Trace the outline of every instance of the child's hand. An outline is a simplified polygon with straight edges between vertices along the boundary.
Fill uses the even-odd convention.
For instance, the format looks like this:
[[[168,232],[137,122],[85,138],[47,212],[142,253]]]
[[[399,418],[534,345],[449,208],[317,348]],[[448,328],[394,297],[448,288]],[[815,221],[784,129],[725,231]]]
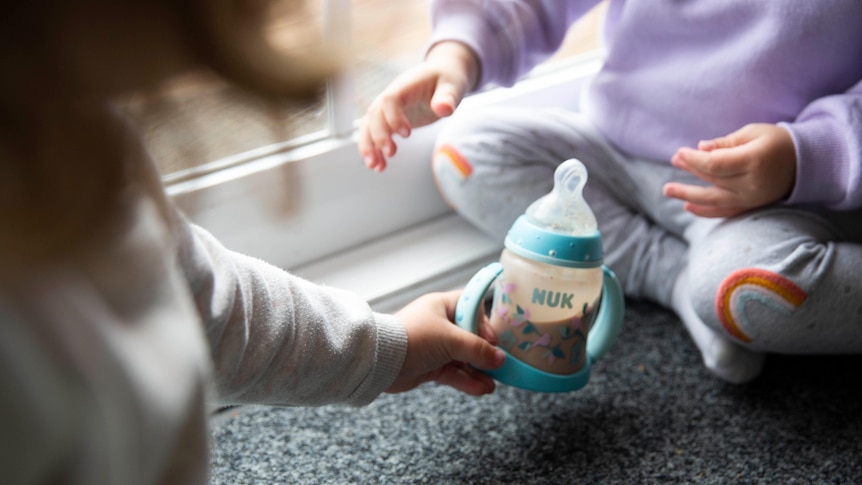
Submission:
[[[697,150],[684,147],[679,149],[671,160],[672,164],[689,172],[712,185],[704,187],[677,183],[667,183],[664,188],[664,196],[685,200],[685,209],[701,217],[728,217],[775,202],[789,195],[795,184],[796,172],[796,156],[794,143],[788,131],[778,125],[761,123],[748,125],[724,137],[699,142]]]
[[[413,128],[420,127],[452,114],[467,92],[476,84],[478,77],[478,62],[471,50],[459,42],[447,41],[434,46],[422,64],[398,76],[370,105],[359,129],[359,151],[367,167],[378,172],[386,169],[386,159],[396,154],[396,145],[392,138],[395,133],[406,139]]]
[[[397,379],[386,392],[395,393],[408,391],[423,383],[431,381],[450,386],[468,394],[477,396],[493,392],[496,385],[491,377],[474,369],[470,365],[485,369],[494,369],[503,364],[504,353],[489,342],[495,340],[485,321],[480,327],[480,332],[487,340],[460,328],[452,323],[460,290],[451,292],[427,294],[413,301],[396,314],[407,330],[408,342],[407,356]]]

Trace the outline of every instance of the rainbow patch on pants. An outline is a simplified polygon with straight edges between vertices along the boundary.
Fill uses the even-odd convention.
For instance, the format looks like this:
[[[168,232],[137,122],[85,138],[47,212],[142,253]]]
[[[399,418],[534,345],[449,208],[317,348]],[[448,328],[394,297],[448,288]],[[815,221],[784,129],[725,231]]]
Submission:
[[[437,151],[437,155],[445,156],[451,163],[455,170],[460,176],[462,179],[466,179],[471,175],[473,170],[472,166],[455,148],[450,145],[442,145]]]
[[[715,302],[717,315],[721,323],[728,333],[743,342],[750,342],[753,340],[742,328],[752,328],[751,322],[747,318],[745,311],[746,304],[750,302],[757,302],[781,313],[788,315],[806,300],[807,294],[798,286],[787,278],[766,270],[754,268],[750,268],[735,271],[723,281],[718,291]]]

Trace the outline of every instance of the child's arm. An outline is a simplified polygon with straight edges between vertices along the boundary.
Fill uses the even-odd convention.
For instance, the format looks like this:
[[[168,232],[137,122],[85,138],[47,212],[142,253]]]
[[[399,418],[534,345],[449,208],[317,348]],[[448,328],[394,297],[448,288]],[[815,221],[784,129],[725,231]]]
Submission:
[[[409,306],[396,316],[373,312],[367,303],[352,293],[311,283],[264,262],[226,249],[208,232],[181,219],[180,224],[180,260],[199,313],[204,323],[214,367],[217,396],[221,402],[291,405],[318,405],[332,403],[365,405],[387,390],[402,391],[429,380],[435,380],[472,394],[491,392],[494,387],[489,377],[473,372],[458,372],[455,359],[488,369],[502,364],[495,348],[482,338],[461,330],[450,322],[454,298],[428,296]]]

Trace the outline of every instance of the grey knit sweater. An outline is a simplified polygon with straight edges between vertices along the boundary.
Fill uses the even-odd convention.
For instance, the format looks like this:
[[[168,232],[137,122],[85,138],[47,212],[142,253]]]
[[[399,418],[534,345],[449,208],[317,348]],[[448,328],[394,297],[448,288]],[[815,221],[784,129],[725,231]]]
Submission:
[[[17,283],[0,285],[0,448],[5,465],[0,467],[5,484],[43,483],[98,484],[205,483],[207,479],[207,407],[221,403],[267,403],[276,405],[367,404],[392,384],[406,355],[407,333],[393,316],[374,313],[365,302],[348,292],[317,286],[261,261],[229,251],[205,231],[171,210],[165,218],[163,189],[133,187],[121,228],[89,257],[35,270]]]

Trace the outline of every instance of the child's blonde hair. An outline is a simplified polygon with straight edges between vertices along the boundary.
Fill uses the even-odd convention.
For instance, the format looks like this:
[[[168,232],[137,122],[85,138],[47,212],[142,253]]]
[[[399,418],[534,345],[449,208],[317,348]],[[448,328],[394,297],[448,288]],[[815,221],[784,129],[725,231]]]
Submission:
[[[0,235],[0,282],[21,276],[40,264],[79,257],[97,240],[118,228],[132,187],[147,187],[160,199],[165,216],[171,217],[163,197],[158,175],[141,159],[147,156],[136,133],[112,110],[110,101],[116,96],[135,90],[152,88],[176,74],[196,68],[207,69],[241,86],[266,95],[307,98],[315,94],[341,61],[313,43],[301,54],[290,55],[278,50],[268,42],[265,29],[270,2],[256,0],[37,0],[18,2],[6,7],[0,19],[0,55],[5,69],[0,79]]]

